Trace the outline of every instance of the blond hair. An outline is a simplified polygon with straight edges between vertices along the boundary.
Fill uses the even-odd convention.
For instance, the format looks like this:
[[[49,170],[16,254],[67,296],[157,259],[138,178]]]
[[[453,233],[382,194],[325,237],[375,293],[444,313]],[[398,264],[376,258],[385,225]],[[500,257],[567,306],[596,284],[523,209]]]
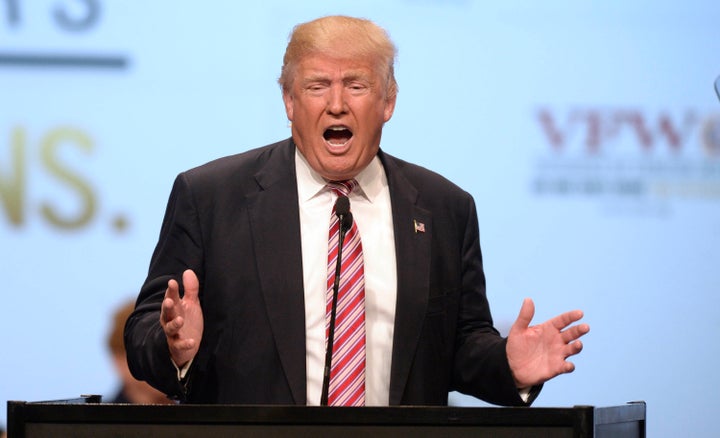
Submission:
[[[280,77],[278,81],[284,92],[289,91],[292,85],[297,65],[303,57],[317,53],[321,53],[340,58],[363,58],[376,60],[377,71],[381,77],[386,77],[386,87],[387,99],[395,96],[398,90],[398,86],[394,76],[394,62],[397,52],[396,47],[390,39],[386,31],[371,21],[366,19],[344,16],[328,16],[295,26],[291,34],[285,53]]]

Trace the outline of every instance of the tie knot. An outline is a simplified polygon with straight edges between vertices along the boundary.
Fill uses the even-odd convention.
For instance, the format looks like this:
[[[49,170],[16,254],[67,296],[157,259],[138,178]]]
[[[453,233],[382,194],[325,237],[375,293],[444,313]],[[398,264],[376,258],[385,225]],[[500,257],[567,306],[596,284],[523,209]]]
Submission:
[[[337,181],[328,181],[327,186],[339,196],[347,196],[360,184],[354,179],[349,180]]]

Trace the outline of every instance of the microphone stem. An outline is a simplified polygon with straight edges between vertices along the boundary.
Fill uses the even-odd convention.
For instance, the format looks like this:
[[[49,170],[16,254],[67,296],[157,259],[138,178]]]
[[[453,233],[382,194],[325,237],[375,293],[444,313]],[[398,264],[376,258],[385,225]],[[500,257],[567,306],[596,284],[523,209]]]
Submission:
[[[342,250],[344,243],[344,238],[347,230],[342,226],[344,218],[342,214],[339,219],[340,225],[339,233],[338,250],[333,288],[333,294],[329,327],[325,363],[323,377],[323,385],[320,406],[328,406],[329,383],[332,364],[332,354],[334,342],[334,334],[339,285],[341,273]]]

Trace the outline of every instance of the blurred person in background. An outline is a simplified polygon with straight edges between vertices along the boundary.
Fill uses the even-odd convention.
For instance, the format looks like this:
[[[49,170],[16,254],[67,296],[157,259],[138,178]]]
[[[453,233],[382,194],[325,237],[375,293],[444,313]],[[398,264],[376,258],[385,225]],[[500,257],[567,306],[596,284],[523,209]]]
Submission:
[[[163,393],[155,389],[145,382],[135,379],[130,373],[126,357],[126,352],[123,337],[123,331],[125,323],[132,312],[134,308],[134,300],[129,300],[116,310],[113,316],[112,323],[107,339],[107,346],[111,355],[114,366],[120,379],[120,385],[115,394],[105,401],[109,403],[154,404],[172,404],[173,402]],[[0,435],[0,438],[4,438],[4,435]]]

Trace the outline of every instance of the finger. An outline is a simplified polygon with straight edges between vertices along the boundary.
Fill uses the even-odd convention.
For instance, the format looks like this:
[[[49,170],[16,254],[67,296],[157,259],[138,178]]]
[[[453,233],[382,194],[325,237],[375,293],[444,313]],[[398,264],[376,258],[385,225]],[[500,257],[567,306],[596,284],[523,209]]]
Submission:
[[[561,332],[561,336],[564,343],[569,343],[583,336],[589,332],[590,328],[588,324],[578,324],[580,325],[573,326]]]
[[[176,280],[169,280],[165,295],[161,305],[161,322],[169,322],[178,316],[178,306],[176,306],[180,301],[178,284]]]
[[[195,347],[195,341],[192,339],[178,339],[171,342],[170,348],[171,348],[179,352],[191,350]]]
[[[579,320],[584,316],[583,312],[580,310],[575,310],[566,312],[551,319],[550,322],[557,330],[561,330]]]
[[[575,370],[575,366],[574,363],[567,361],[565,361],[562,368],[562,373],[571,373]]]
[[[199,282],[197,277],[193,270],[188,269],[183,272],[183,275],[184,299],[197,300],[199,291]]]
[[[527,329],[529,326],[534,316],[535,309],[533,301],[529,298],[525,298],[522,305],[517,318],[512,328],[515,329]]]
[[[178,316],[166,322],[163,328],[165,333],[169,337],[173,337],[177,336],[184,325],[184,319],[182,316]]]
[[[162,325],[165,325],[177,316],[175,311],[173,299],[169,298],[164,298],[162,303],[161,308],[160,320]]]
[[[568,344],[566,351],[566,358],[577,354],[581,352],[583,348],[584,347],[582,342],[578,340]]]
[[[174,279],[169,279],[168,284],[165,295],[165,298],[169,298],[176,302],[180,300],[179,290],[179,286],[178,282]]]

